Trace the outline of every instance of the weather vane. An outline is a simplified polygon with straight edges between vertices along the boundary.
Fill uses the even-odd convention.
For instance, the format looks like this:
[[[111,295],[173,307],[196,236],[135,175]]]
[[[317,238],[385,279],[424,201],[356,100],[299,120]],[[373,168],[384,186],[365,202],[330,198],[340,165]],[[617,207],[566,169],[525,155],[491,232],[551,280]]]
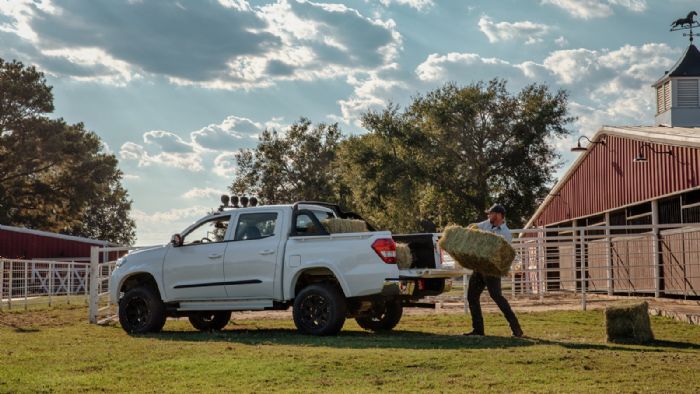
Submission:
[[[693,41],[693,37],[697,34],[694,34],[692,29],[695,27],[700,27],[700,23],[694,20],[695,16],[697,16],[697,12],[692,11],[684,18],[678,19],[672,23],[670,31],[689,30],[689,33],[683,33],[683,37],[689,37],[691,45]]]

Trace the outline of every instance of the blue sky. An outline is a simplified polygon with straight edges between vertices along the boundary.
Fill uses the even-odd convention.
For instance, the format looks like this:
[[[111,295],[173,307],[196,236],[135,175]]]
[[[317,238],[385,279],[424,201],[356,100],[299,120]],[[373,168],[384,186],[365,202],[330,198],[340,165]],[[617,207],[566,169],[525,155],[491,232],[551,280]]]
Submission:
[[[137,221],[138,244],[160,243],[217,204],[218,194],[230,184],[235,172],[233,156],[238,149],[254,147],[257,134],[265,127],[283,129],[303,115],[315,122],[338,122],[347,135],[364,132],[357,119],[363,111],[380,108],[390,102],[407,105],[411,97],[452,81],[462,84],[498,77],[507,79],[512,90],[533,82],[543,82],[570,92],[572,113],[580,118],[570,126],[574,136],[565,141],[551,141],[561,152],[566,167],[573,157],[567,150],[579,134],[592,134],[603,124],[633,125],[653,124],[653,90],[648,86],[676,61],[687,44],[687,39],[668,31],[671,22],[693,10],[694,2],[683,0],[357,0],[335,3],[270,0],[169,1],[151,0],[92,0],[0,1],[0,57],[33,64],[45,72],[55,95],[56,114],[70,122],[81,122],[101,136],[109,151],[116,153],[125,176],[124,183],[134,201],[132,217]]]

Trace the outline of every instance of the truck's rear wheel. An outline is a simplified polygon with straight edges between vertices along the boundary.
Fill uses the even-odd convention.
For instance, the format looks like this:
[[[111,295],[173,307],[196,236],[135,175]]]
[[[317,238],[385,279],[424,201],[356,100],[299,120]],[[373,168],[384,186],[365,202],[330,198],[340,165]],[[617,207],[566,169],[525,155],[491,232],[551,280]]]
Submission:
[[[164,325],[166,320],[165,306],[156,291],[150,287],[144,286],[129,289],[119,302],[119,320],[122,327],[127,333],[134,334],[141,334],[160,331]]]
[[[193,327],[201,331],[220,331],[227,325],[231,317],[231,311],[217,311],[215,312],[198,312],[189,316],[189,320]]]
[[[402,316],[403,307],[400,299],[396,299],[392,300],[388,300],[380,304],[373,307],[370,315],[363,316],[355,318],[358,324],[365,329],[373,331],[388,331],[393,329],[399,322]]]
[[[345,320],[347,306],[343,295],[337,287],[330,284],[323,283],[319,284],[313,284],[305,288],[299,292],[294,301],[293,314],[294,321],[296,326],[299,331],[305,334],[316,335],[335,335],[341,330]]]

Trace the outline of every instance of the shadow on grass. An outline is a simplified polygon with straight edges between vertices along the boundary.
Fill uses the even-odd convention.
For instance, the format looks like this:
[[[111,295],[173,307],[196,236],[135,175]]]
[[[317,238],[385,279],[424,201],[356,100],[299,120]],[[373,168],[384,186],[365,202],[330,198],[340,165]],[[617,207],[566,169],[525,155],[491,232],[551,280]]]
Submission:
[[[643,345],[630,345],[560,341],[535,338],[518,338],[491,336],[477,337],[469,337],[414,331],[397,330],[386,333],[380,333],[345,331],[336,336],[318,337],[303,335],[292,329],[235,329],[209,333],[193,331],[165,331],[158,334],[152,334],[145,337],[168,341],[212,341],[231,342],[250,345],[279,345],[312,346],[355,349],[389,349],[393,348],[408,349],[495,349],[527,347],[537,345],[557,346],[577,350],[597,350],[643,352],[664,352],[670,349],[681,349],[700,350],[700,345],[691,343],[656,340]]]
[[[393,348],[412,349],[471,349],[506,348],[532,346],[537,343],[531,340],[505,337],[490,336],[478,337],[466,337],[459,335],[446,335],[415,331],[394,330],[388,333],[378,333],[349,331],[341,332],[338,336],[319,337],[304,335],[292,329],[262,329],[250,330],[242,329],[208,333],[192,331],[165,331],[155,335],[148,335],[149,338],[173,341],[213,341],[232,342],[250,345],[273,344],[277,345],[316,346],[355,349],[371,348],[389,349]]]

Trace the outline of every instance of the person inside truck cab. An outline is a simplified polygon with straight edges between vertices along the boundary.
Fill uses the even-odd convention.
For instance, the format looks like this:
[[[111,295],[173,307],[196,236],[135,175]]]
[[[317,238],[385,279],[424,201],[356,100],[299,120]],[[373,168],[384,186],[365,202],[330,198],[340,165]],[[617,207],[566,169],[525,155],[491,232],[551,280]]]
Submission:
[[[511,328],[513,337],[519,338],[523,336],[523,332],[516,316],[505,297],[503,296],[501,288],[501,277],[490,276],[474,271],[469,279],[467,294],[467,298],[472,321],[473,330],[469,333],[465,333],[466,336],[484,336],[484,325],[480,302],[480,297],[485,287],[488,288],[489,295],[497,305],[507,320]],[[487,211],[488,219],[476,225],[482,230],[494,233],[502,236],[510,243],[512,240],[512,235],[505,222],[505,209],[502,205],[495,204]]]

